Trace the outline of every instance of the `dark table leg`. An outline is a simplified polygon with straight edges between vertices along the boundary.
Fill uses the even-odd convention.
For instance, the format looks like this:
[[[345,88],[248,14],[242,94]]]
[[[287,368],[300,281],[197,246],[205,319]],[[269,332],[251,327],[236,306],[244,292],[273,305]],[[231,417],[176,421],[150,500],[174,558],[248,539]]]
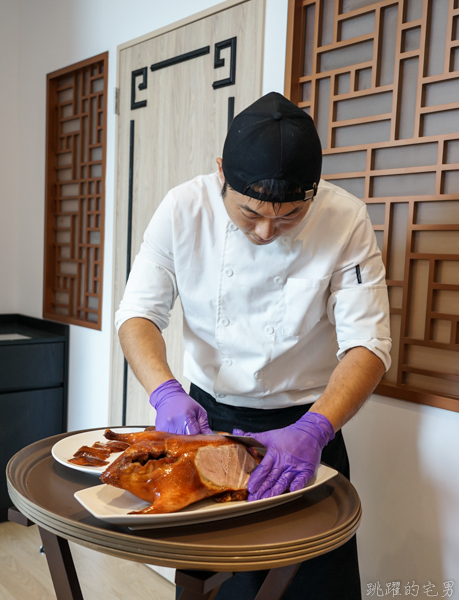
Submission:
[[[8,520],[15,523],[28,527],[29,527],[35,524],[22,514],[17,508],[13,506],[8,509]]]
[[[176,570],[175,583],[183,589],[180,595],[180,600],[213,600],[215,597],[222,583],[234,575],[232,572],[216,572],[185,570]]]
[[[215,573],[203,571],[195,571],[177,570],[175,580],[176,584],[184,588],[180,596],[180,600],[213,600],[222,584],[236,573],[221,572]],[[255,599],[256,600],[281,600],[288,586],[300,567],[300,563],[270,570]]]
[[[286,590],[299,568],[301,563],[296,564],[270,570],[266,578],[255,599],[256,600],[281,600]]]
[[[82,594],[74,564],[68,541],[40,527],[39,528],[45,554],[56,594],[57,600],[83,600]]]

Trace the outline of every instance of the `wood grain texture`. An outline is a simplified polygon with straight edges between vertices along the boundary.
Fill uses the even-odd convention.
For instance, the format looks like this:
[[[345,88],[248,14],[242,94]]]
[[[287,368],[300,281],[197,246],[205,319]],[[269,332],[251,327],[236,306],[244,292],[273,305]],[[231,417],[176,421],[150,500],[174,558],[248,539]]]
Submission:
[[[105,598],[116,600],[172,600],[175,596],[175,586],[156,573],[145,565],[109,556],[73,543],[70,545],[82,591],[85,600],[98,600]],[[0,599],[5,600],[56,600],[45,556],[39,550],[41,543],[37,526],[27,528],[10,522],[0,523]]]
[[[51,319],[101,330],[105,204],[105,174],[108,62],[108,52],[95,57],[49,74],[47,78],[47,130],[45,252],[43,317]]]
[[[118,86],[120,90],[120,108],[117,132],[117,186],[113,306],[115,312],[123,295],[126,279],[130,130],[130,122],[134,121],[135,134],[134,145],[132,235],[132,261],[139,250],[144,232],[156,208],[170,189],[198,175],[216,171],[215,159],[221,155],[227,129],[229,97],[235,97],[235,115],[261,95],[261,84],[264,10],[264,0],[247,0],[222,11],[220,6],[204,18],[182,24],[160,35],[153,33],[119,49]],[[183,376],[182,314],[179,301],[172,312],[170,325],[164,332],[170,368],[186,389],[189,384]],[[127,424],[152,424],[155,412],[149,407],[147,394],[129,371]],[[123,356],[116,333],[112,343],[111,423],[122,423]],[[223,68],[214,68],[215,44],[237,36],[236,84],[214,90],[211,84],[229,76],[230,48],[222,49],[221,56],[226,60]],[[211,49],[209,54],[152,72],[149,66],[207,46]],[[140,77],[136,82],[136,102],[147,100],[146,107],[131,110],[131,73],[147,66],[147,89],[139,90]]]
[[[381,394],[459,412],[459,381],[457,370],[459,347],[459,122],[459,44],[455,30],[459,17],[459,4],[454,0],[441,2],[390,0],[358,2],[333,0],[326,5],[322,0],[289,0],[285,94],[314,118],[324,150],[323,177],[366,201],[386,268],[391,310],[392,365],[375,392]]]

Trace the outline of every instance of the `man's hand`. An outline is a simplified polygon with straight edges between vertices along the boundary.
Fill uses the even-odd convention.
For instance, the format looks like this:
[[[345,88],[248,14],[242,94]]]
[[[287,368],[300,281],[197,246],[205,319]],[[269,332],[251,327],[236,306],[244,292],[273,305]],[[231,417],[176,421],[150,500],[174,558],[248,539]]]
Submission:
[[[233,435],[247,435],[252,437],[267,446],[267,453],[259,465],[252,474],[248,482],[249,501],[280,495],[286,490],[295,491],[303,488],[313,476],[319,465],[322,450],[325,445],[336,436],[332,425],[326,417],[317,413],[308,412],[295,423],[287,427],[260,433],[245,433],[237,428],[233,430]]]
[[[208,423],[207,414],[205,410],[185,392],[183,388],[177,380],[173,379],[164,383],[154,390],[150,396],[150,404],[157,410],[157,415],[155,424],[156,430],[165,432],[189,435],[204,434],[213,434]]]

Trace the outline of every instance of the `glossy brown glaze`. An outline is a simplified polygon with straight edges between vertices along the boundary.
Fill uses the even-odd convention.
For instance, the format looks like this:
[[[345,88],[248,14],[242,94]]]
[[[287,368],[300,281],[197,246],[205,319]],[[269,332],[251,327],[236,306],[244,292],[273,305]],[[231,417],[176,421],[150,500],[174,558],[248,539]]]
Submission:
[[[117,434],[113,432],[106,432],[105,436],[109,439],[120,439],[131,444],[128,449],[109,466],[101,476],[102,482],[126,490],[151,504],[140,512],[144,514],[174,512],[205,498],[220,496],[222,501],[247,499],[247,480],[261,458],[252,454],[245,446],[219,435],[204,435],[188,436],[151,431],[129,434]]]
[[[119,440],[113,440],[115,441],[104,442],[96,442],[91,446],[87,446],[85,445],[79,448],[68,462],[82,466],[104,466],[110,464],[107,460],[112,453],[117,453],[122,452],[128,448],[130,444],[127,442]]]

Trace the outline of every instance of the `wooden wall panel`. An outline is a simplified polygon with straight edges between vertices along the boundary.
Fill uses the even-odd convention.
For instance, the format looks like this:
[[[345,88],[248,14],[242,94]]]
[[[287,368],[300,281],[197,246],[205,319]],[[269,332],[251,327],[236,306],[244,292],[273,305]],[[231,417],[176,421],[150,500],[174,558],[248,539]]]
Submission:
[[[393,339],[392,366],[377,389],[380,394],[459,411],[459,2],[452,0],[290,0],[285,94],[314,118],[324,149],[323,178],[343,187],[366,202],[387,270]]]
[[[106,137],[106,121],[108,52],[48,75],[47,121],[45,248],[44,301],[43,317],[97,329],[101,328],[104,228],[105,210],[104,205]]]

